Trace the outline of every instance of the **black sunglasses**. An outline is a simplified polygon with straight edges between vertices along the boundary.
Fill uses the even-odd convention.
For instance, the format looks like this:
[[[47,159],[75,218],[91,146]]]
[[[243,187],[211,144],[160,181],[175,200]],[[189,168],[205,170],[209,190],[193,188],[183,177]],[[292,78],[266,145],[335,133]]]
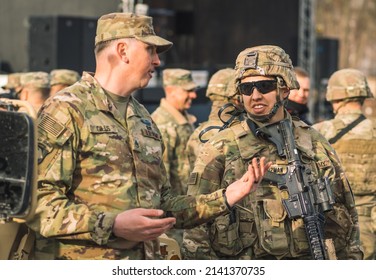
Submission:
[[[277,88],[277,81],[275,80],[260,80],[262,81],[250,82],[245,82],[238,85],[238,89],[241,94],[244,95],[251,96],[255,87],[258,91],[263,94],[269,93]]]

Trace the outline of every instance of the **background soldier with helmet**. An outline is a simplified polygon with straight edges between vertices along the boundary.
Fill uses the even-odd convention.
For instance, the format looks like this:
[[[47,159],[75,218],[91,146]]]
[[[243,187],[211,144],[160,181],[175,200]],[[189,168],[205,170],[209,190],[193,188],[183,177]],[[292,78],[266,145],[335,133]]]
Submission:
[[[366,98],[373,98],[365,76],[360,70],[348,68],[339,70],[333,73],[329,79],[327,88],[326,97],[327,101],[331,102],[336,118],[318,123],[312,126],[316,129],[329,140],[339,157],[351,185],[354,194],[356,206],[359,218],[360,238],[364,251],[364,259],[376,259],[376,121],[372,119],[366,119],[362,112],[362,107],[363,103]]]
[[[241,118],[242,106],[239,95],[237,94],[235,84],[235,70],[231,68],[225,68],[214,73],[210,79],[207,86],[206,95],[212,102],[211,111],[208,120],[200,124],[191,135],[188,141],[186,151],[190,166],[190,171],[193,170],[195,161],[200,149],[203,144],[202,140],[207,141],[218,132],[226,127],[225,122],[230,122],[226,125],[230,125],[232,119],[235,121]],[[210,259],[210,245],[205,238],[201,237],[201,233],[207,231],[206,224],[203,224],[198,227],[184,231],[182,249],[184,259],[195,259],[197,254],[201,259],[205,258]],[[230,105],[228,110],[223,110],[220,119],[219,114],[223,105]]]
[[[287,202],[295,202],[289,189],[278,188],[272,177],[284,178],[286,185],[290,184],[289,178],[295,174],[286,156],[280,156],[280,148],[284,148],[271,141],[278,132],[274,128],[286,123],[290,124],[289,134],[293,134],[292,138],[296,147],[291,153],[298,156],[305,170],[310,171],[303,176],[309,176],[309,188],[303,187],[301,193],[311,191],[310,187],[316,185],[320,178],[328,178],[326,189],[331,193],[330,211],[321,213],[325,220],[323,227],[326,248],[325,255],[333,258],[335,254],[338,259],[362,259],[363,255],[359,242],[358,218],[351,190],[335,152],[323,136],[318,133],[305,123],[291,118],[284,105],[290,90],[299,88],[290,58],[279,46],[267,46],[248,48],[238,54],[235,65],[237,89],[243,98],[243,103],[247,116],[244,121],[237,122],[214,136],[204,144],[198,157],[189,181],[188,194],[193,195],[210,193],[220,188],[224,188],[240,177],[249,164],[255,162],[261,156],[272,162],[268,172],[255,190],[233,207],[231,212],[218,217],[212,222],[207,223],[208,231],[206,237],[211,246],[210,258],[233,259],[312,259],[313,255],[306,230],[308,225],[303,218],[290,219],[290,208],[285,207]],[[206,257],[197,255],[197,259]]]
[[[206,92],[206,97],[208,97],[212,103],[211,107],[211,111],[207,120],[199,125],[192,134],[189,139],[186,150],[190,165],[192,171],[201,143],[200,136],[203,141],[210,139],[210,137],[214,135],[232,118],[233,114],[240,114],[242,107],[240,97],[236,92],[235,83],[235,70],[230,68],[226,68],[217,71],[212,76],[209,81]],[[233,106],[229,106],[229,110],[224,110],[220,120],[219,115],[222,106],[229,103],[233,104]]]

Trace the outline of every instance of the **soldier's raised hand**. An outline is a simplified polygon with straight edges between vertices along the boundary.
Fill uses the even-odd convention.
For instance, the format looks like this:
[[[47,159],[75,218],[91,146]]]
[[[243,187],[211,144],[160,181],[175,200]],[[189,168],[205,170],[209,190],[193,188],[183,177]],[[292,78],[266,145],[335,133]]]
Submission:
[[[229,185],[226,190],[226,195],[228,204],[232,207],[235,204],[249,194],[250,191],[254,190],[272,164],[272,162],[265,163],[266,159],[265,157],[261,157],[261,159],[257,158],[253,158],[251,162],[248,166],[247,172],[238,180]]]

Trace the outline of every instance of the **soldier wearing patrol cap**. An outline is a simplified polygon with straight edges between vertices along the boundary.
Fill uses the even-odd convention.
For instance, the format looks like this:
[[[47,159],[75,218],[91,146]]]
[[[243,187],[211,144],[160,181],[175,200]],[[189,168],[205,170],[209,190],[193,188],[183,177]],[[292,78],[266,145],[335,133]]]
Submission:
[[[97,25],[97,34],[95,40],[96,74],[85,72],[79,81],[46,101],[38,116],[38,200],[35,217],[28,224],[32,229],[54,243],[54,259],[160,259],[162,255],[158,238],[173,226],[192,227],[229,211],[226,204],[231,205],[246,195],[251,189],[255,181],[260,180],[267,168],[264,164],[251,166],[241,179],[229,186],[214,193],[197,197],[176,197],[170,194],[171,188],[162,159],[164,148],[160,132],[148,112],[131,94],[137,89],[146,87],[155,70],[160,64],[159,54],[169,49],[172,43],[154,34],[151,17],[125,13],[113,13],[100,16]]]
[[[23,73],[12,73],[7,75],[7,82],[2,88],[9,91],[9,94],[10,98],[14,98],[18,99],[19,97],[19,93],[20,93],[22,89],[21,82],[21,77]]]
[[[26,73],[21,76],[20,81],[22,88],[19,97],[20,100],[27,101],[33,106],[37,113],[49,96],[50,88],[50,83],[49,74],[45,72],[40,71],[38,72],[30,72]]]
[[[194,125],[196,121],[196,117],[188,113],[188,110],[191,106],[192,100],[197,97],[196,90],[198,87],[192,78],[191,71],[184,69],[174,68],[163,70],[163,85],[165,93],[165,98],[161,98],[160,105],[151,115],[160,130],[166,149],[163,156],[165,165],[169,176],[172,187],[172,192],[177,195],[182,194],[186,194],[186,185],[189,174],[189,166],[186,165],[186,155],[184,151],[188,140],[194,129]]]
[[[151,115],[154,121],[157,125],[162,135],[162,139],[166,148],[163,154],[163,159],[171,185],[171,193],[174,195],[181,195],[186,194],[187,188],[187,182],[189,175],[189,167],[185,150],[188,140],[194,129],[194,125],[197,118],[186,111],[191,107],[192,100],[197,97],[196,90],[198,86],[193,80],[191,71],[185,69],[175,68],[171,68],[163,70],[162,77],[165,94],[165,98],[161,98],[160,105]],[[182,238],[183,230],[173,229],[166,234],[174,239],[180,244],[182,244]]]
[[[360,236],[361,243],[364,249],[364,259],[376,259],[376,121],[372,119],[367,119],[362,112],[362,107],[363,103],[366,98],[374,98],[368,85],[366,77],[362,72],[356,69],[347,68],[339,70],[333,73],[328,81],[326,95],[326,99],[332,104],[335,115],[334,119],[323,121],[312,126],[325,136],[336,150],[351,186],[355,197],[356,208],[359,216]]]
[[[304,122],[292,119],[284,106],[290,90],[299,87],[289,55],[278,46],[264,45],[245,49],[237,56],[235,69],[237,89],[242,96],[244,108],[247,116],[243,121],[235,123],[214,136],[202,146],[188,184],[188,195],[194,195],[210,193],[218,189],[223,188],[240,178],[250,163],[257,162],[257,157],[264,157],[272,163],[268,171],[267,179],[260,180],[256,188],[227,213],[206,224],[207,232],[201,232],[202,244],[206,243],[210,246],[196,246],[193,242],[185,244],[193,259],[313,259],[302,218],[290,219],[282,201],[288,197],[287,189],[280,188],[272,177],[285,178],[287,185],[291,173],[287,174],[288,160],[279,153],[280,149],[267,135],[275,136],[277,132],[270,129],[281,123],[290,123],[296,147],[295,151],[307,170],[312,170],[310,175],[313,182],[322,177],[328,178],[335,203],[331,211],[325,213],[324,236],[331,256],[340,259],[361,259],[363,255],[359,242],[358,218],[351,190],[334,150],[324,138]]]
[[[78,81],[80,77],[78,73],[76,71],[68,69],[55,69],[50,72],[50,96],[54,95],[59,91],[73,84]]]

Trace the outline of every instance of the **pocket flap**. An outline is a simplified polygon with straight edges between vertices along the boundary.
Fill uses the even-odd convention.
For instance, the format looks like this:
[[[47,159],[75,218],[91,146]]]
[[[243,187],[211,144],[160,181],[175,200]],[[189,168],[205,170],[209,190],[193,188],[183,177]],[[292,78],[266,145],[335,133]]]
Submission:
[[[277,201],[278,200],[265,199],[263,202],[264,210],[267,216],[274,222],[282,222],[285,218],[287,214],[281,202]]]

